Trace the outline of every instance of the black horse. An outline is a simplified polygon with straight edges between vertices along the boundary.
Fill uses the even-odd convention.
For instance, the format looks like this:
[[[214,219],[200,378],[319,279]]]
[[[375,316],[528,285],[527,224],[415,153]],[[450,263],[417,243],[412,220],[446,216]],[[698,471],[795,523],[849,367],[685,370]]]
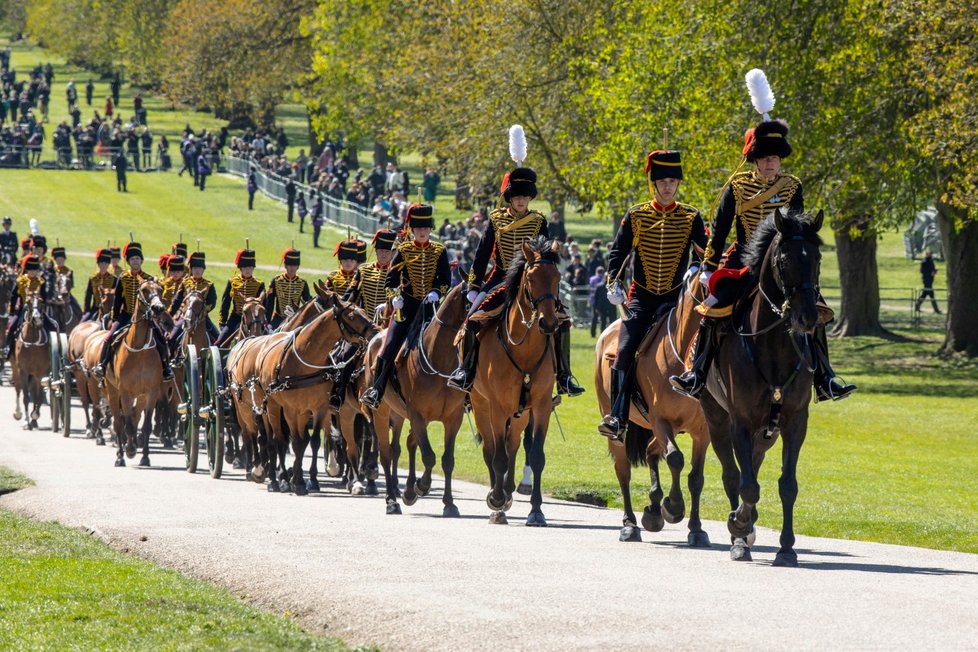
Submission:
[[[797,212],[785,215],[779,211],[765,219],[757,228],[744,261],[750,268],[746,294],[737,304],[729,324],[731,330],[721,341],[701,401],[709,427],[712,445],[722,465],[723,484],[732,509],[727,521],[732,540],[731,559],[750,561],[760,490],[757,476],[765,455],[780,436],[782,443],[782,474],[778,482],[784,521],[774,566],[797,566],[797,555],[794,550],[793,509],[797,494],[796,470],[799,454],[806,435],[814,365],[812,334],[820,318],[816,306],[822,240],[817,234],[824,220],[821,210],[814,218]]]

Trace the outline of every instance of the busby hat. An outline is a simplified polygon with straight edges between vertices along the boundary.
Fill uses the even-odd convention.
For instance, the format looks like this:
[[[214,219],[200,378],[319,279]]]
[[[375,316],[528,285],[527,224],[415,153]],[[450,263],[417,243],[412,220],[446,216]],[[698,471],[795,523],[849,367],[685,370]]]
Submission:
[[[125,260],[128,261],[133,257],[138,256],[142,259],[143,255],[140,243],[136,242],[129,242],[124,247],[122,253]]]
[[[31,243],[32,247],[38,247],[42,248],[47,249],[46,240],[45,236],[41,235],[33,235],[31,239]]]
[[[680,151],[672,150],[657,150],[648,154],[646,162],[646,173],[650,181],[654,181],[667,178],[683,179],[683,174]]]
[[[256,267],[256,251],[249,249],[239,249],[235,258],[235,264],[239,269],[245,267]]]
[[[527,196],[533,198],[537,197],[537,190],[536,186],[537,176],[533,169],[526,167],[517,167],[505,176],[502,192],[504,200],[509,202],[513,196]]]
[[[285,265],[300,265],[300,251],[293,248],[288,248],[283,254],[283,261]]]
[[[166,272],[168,267],[169,262],[171,255],[169,254],[162,254],[158,260],[158,264],[159,268],[162,272]]]
[[[774,155],[784,158],[791,154],[792,149],[787,139],[788,133],[788,124],[781,120],[772,120],[769,113],[774,107],[776,100],[764,72],[758,69],[752,69],[745,75],[745,81],[754,109],[762,116],[762,120],[754,127],[748,130],[745,135],[742,153],[748,161],[753,162],[758,158]]]
[[[362,240],[358,239],[356,240],[357,248],[357,259],[358,263],[364,263],[367,261],[368,251],[367,243]]]
[[[181,256],[185,258],[188,256],[188,245],[182,242],[178,242],[173,244],[171,249],[172,253]]]
[[[339,260],[358,260],[358,243],[356,240],[340,241],[334,250],[334,256],[337,256]]]
[[[393,248],[396,242],[397,235],[395,231],[387,229],[380,229],[375,234],[372,240],[375,249],[385,249],[389,250]]]
[[[35,255],[30,254],[24,257],[21,262],[21,266],[23,271],[36,271],[40,270],[40,259]]]
[[[110,258],[114,259],[118,259],[122,257],[121,250],[119,247],[110,247],[108,250],[110,254]]]
[[[28,237],[21,240],[20,246],[22,250],[27,250],[31,248],[32,247],[31,243],[31,239],[32,238]]]
[[[2,222],[2,224],[12,224],[12,218],[9,216],[4,216]]]
[[[168,271],[185,271],[185,258],[181,255],[173,254],[168,257],[168,265],[167,267]]]
[[[206,268],[205,259],[205,253],[200,251],[195,251],[190,255],[189,260],[189,267],[193,268],[195,267],[202,268]]]
[[[66,251],[65,247],[57,246],[51,249],[51,254],[52,258],[66,258]]]
[[[433,207],[428,204],[420,204],[417,203],[409,205],[405,219],[405,225],[409,228],[434,228]]]
[[[96,253],[96,263],[111,263],[111,254],[109,248],[99,248]]]

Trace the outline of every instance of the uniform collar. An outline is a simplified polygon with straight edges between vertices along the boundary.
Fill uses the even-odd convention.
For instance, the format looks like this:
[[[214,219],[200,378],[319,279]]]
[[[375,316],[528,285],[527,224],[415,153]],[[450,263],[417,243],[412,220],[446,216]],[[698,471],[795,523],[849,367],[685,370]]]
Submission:
[[[412,242],[416,248],[426,248],[431,245],[431,241],[430,239],[424,243],[420,243],[416,240],[412,240]]]
[[[386,270],[390,268],[390,263],[389,263],[382,265],[378,262],[374,262],[374,266],[379,269],[384,270]]]
[[[351,271],[347,272],[346,270],[339,269],[340,272],[343,276],[348,277],[355,275],[356,271],[356,270]]]
[[[657,200],[653,199],[652,202],[652,207],[657,211],[663,213],[667,213],[673,211],[677,205],[676,201],[671,202],[668,206],[663,206],[659,204]]]
[[[299,277],[296,275],[291,275],[291,277],[288,273],[284,273],[283,276],[286,280],[293,281],[295,280]]]
[[[752,179],[756,182],[761,183],[768,186],[774,183],[781,175],[781,173],[776,174],[774,178],[769,180],[758,172],[756,169],[750,171]]]

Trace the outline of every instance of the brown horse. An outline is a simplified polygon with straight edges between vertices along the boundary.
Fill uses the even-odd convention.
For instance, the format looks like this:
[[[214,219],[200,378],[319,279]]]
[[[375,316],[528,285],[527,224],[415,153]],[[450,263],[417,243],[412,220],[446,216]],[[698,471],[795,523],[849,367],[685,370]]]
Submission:
[[[5,336],[7,330],[9,319],[9,315],[8,310],[11,298],[16,290],[17,269],[14,267],[4,264],[0,266],[0,312],[0,336]],[[6,363],[6,358],[0,354],[0,384],[2,384],[2,372]]]
[[[99,343],[105,332],[102,319],[110,313],[114,300],[114,290],[101,288],[98,315],[96,319],[81,323],[74,327],[69,334],[66,369],[72,373],[85,415],[87,436],[101,441],[101,445],[105,445],[101,433],[101,423],[102,418],[101,393],[98,388],[98,379],[90,375],[84,360],[87,341],[94,334],[102,334],[97,339]]]
[[[491,489],[487,497],[491,523],[507,524],[506,511],[511,507],[515,488],[515,465],[523,431],[532,417],[532,446],[528,455],[533,476],[531,507],[526,526],[546,526],[546,520],[542,512],[541,477],[545,465],[544,446],[552,410],[555,367],[553,336],[559,325],[557,310],[560,273],[551,243],[540,237],[534,242],[524,243],[511,264],[505,281],[506,297],[502,315],[492,326],[480,330],[480,360],[470,397],[478,432],[483,441],[483,456],[489,471]]]
[[[401,510],[397,502],[398,482],[396,462],[392,457],[390,432],[393,425],[399,434],[398,421],[407,422],[410,429],[408,441],[409,469],[402,501],[409,506],[430,491],[436,455],[429,441],[427,425],[435,421],[442,422],[444,430],[444,449],[441,462],[445,478],[443,517],[456,517],[460,515],[452,494],[455,440],[464,416],[465,395],[448,387],[445,381],[460,363],[453,341],[466,316],[466,307],[461,286],[456,286],[447,295],[431,321],[422,331],[416,346],[410,347],[407,356],[400,355],[396,361],[395,372],[400,391],[387,391],[379,408],[371,412],[365,405],[363,412],[369,415],[375,431],[381,462],[385,472],[387,514],[399,514]],[[369,349],[365,361],[365,368],[371,371],[384,339],[379,334]],[[419,446],[425,469],[420,478],[416,477],[416,453]],[[373,383],[372,372],[364,373],[363,383],[368,387]]]
[[[280,452],[287,441],[291,443],[294,459],[289,481],[290,488],[297,495],[305,495],[308,491],[303,478],[302,459],[308,440],[307,428],[309,423],[322,423],[329,412],[328,400],[332,389],[331,367],[328,358],[330,351],[342,339],[357,345],[364,345],[377,331],[370,318],[357,307],[334,296],[331,301],[331,308],[294,332],[276,334],[273,342],[263,349],[257,368],[258,379],[264,395],[264,420],[269,436]],[[353,459],[357,457],[356,444],[351,434],[348,443],[348,453]]]
[[[702,297],[693,296],[703,287],[696,281],[693,292],[684,292],[677,307],[672,309],[657,322],[643,344],[635,364],[636,388],[641,394],[641,403],[633,402],[624,446],[608,444],[623,497],[625,515],[620,536],[620,541],[641,541],[630,493],[631,466],[649,465],[651,478],[650,503],[644,510],[642,524],[648,531],[659,532],[665,523],[679,523],[686,512],[680,480],[685,458],[676,444],[676,433],[688,432],[693,442],[692,463],[688,477],[691,500],[688,541],[690,546],[707,547],[711,544],[699,518],[700,499],[703,486],[703,471],[710,435],[698,401],[672,392],[669,377],[683,372],[685,354],[699,330],[694,308]],[[616,321],[601,334],[596,342],[595,381],[600,411],[607,415],[611,408],[610,393],[611,367],[616,355],[620,322]],[[659,473],[659,461],[663,456],[671,472],[673,484],[664,500]]]
[[[66,274],[55,273],[53,279],[53,287],[48,303],[50,315],[59,326],[59,332],[70,334],[74,327],[80,323],[82,316],[81,308],[72,296],[69,284],[70,277]]]
[[[49,348],[50,336],[45,327],[43,312],[45,307],[39,291],[28,293],[24,306],[23,317],[15,344],[12,367],[16,396],[14,419],[19,420],[26,415],[28,431],[38,427],[37,423],[43,398],[40,380],[50,374],[51,364]],[[24,413],[21,413],[20,405],[22,393]],[[34,404],[33,410],[29,409],[30,403]]]
[[[140,285],[136,295],[136,305],[131,324],[120,343],[112,353],[112,363],[105,373],[105,390],[112,413],[114,432],[118,446],[116,466],[125,466],[124,454],[130,458],[135,457],[137,444],[136,436],[139,419],[143,417],[141,437],[142,443],[142,455],[138,466],[149,466],[149,435],[152,424],[148,413],[157,403],[164,390],[161,362],[156,350],[156,335],[152,326],[154,322],[160,323],[163,331],[167,332],[172,326],[172,320],[166,311],[160,295],[160,286],[153,280],[147,280]]]

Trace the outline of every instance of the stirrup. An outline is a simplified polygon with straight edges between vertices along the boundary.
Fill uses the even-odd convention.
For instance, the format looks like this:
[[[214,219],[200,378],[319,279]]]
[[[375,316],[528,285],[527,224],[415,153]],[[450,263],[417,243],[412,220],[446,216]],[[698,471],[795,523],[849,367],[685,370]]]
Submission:
[[[705,386],[705,381],[700,379],[699,375],[695,372],[691,370],[681,375],[674,375],[670,377],[669,381],[674,391],[685,396],[692,398],[697,398]]]
[[[371,409],[378,409],[380,402],[380,398],[378,390],[375,388],[371,388],[364,393],[360,398],[360,402],[362,403]]]
[[[624,445],[624,435],[627,429],[627,423],[623,426],[616,416],[609,415],[604,417],[598,428],[600,434],[608,438],[612,444],[620,445]]]
[[[837,382],[835,376],[827,378],[826,382],[816,382],[815,388],[816,390],[816,402],[830,400],[837,401],[846,398],[850,395],[857,389],[856,385],[843,382],[841,383]]]
[[[474,378],[470,378],[470,377],[466,370],[460,368],[454,372],[447,380],[447,385],[451,388],[465,392],[469,392],[474,382]]]
[[[583,394],[586,390],[577,383],[572,373],[567,373],[557,379],[558,394],[566,394],[571,397],[575,397]]]
[[[99,362],[92,370],[92,374],[97,378],[104,378],[105,372],[104,366]]]

